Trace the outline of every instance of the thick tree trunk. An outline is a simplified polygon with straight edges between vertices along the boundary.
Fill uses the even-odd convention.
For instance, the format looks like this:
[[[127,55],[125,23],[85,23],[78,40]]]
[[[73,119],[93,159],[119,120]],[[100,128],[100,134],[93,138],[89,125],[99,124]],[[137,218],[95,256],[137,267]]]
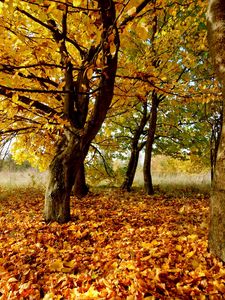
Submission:
[[[76,176],[75,181],[73,188],[73,192],[76,197],[81,198],[87,195],[89,190],[89,189],[86,183],[85,171],[85,167],[83,162],[80,166]]]
[[[144,184],[144,189],[148,196],[154,194],[154,191],[152,179],[151,169],[152,153],[154,141],[157,122],[157,112],[159,103],[159,99],[155,90],[152,93],[152,103],[150,119],[147,140],[145,148],[145,155],[143,168]]]
[[[52,221],[56,221],[60,223],[64,223],[70,220],[70,195],[75,179],[76,175],[79,170],[79,166],[83,160],[82,153],[79,149],[79,141],[73,134],[69,133],[63,137],[57,148],[56,153],[50,165],[49,170],[49,181],[47,187],[45,196],[44,217],[47,222]]]
[[[209,247],[211,252],[225,262],[225,127],[224,108],[223,111],[223,122],[219,146],[217,155],[215,172],[210,202],[210,217],[209,240]],[[207,14],[208,24],[208,32],[211,55],[215,69],[223,85],[223,96],[224,98],[225,80],[224,74],[225,70],[225,4],[224,0],[210,0],[209,2]]]

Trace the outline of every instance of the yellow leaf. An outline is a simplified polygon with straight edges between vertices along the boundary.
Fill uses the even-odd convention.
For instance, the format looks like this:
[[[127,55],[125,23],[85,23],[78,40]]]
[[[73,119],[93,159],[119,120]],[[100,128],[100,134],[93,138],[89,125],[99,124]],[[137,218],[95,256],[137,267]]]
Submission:
[[[61,270],[61,272],[65,273],[69,273],[73,270],[70,268],[63,267]]]
[[[75,289],[71,292],[71,296],[75,296],[75,299],[74,297],[71,299],[89,300],[100,299],[99,294],[99,293],[92,285],[88,290],[88,291],[84,293],[83,292],[81,296],[80,292],[76,289],[78,288],[73,288]]]
[[[47,14],[51,12],[56,6],[56,3],[54,2],[52,2],[48,8],[47,10]]]
[[[13,93],[12,97],[12,101],[16,103],[18,102],[18,99],[19,97],[17,93]]]
[[[150,242],[142,242],[141,245],[143,248],[151,249],[152,248],[159,245],[158,241],[157,240],[153,240]]]
[[[55,261],[50,265],[51,272],[52,271],[61,271],[63,267],[63,262],[59,259]]]
[[[2,13],[3,7],[3,3],[1,1],[0,3],[0,15]]]
[[[50,300],[54,299],[54,294],[52,293],[49,293],[45,294],[45,295],[43,299],[44,300]]]
[[[198,235],[196,234],[191,234],[193,235],[188,235],[188,239],[194,241],[198,240]]]
[[[196,253],[194,251],[190,251],[190,252],[186,254],[187,259],[188,258],[190,258]]]
[[[8,283],[14,283],[19,281],[14,277],[12,277],[8,279]]]
[[[73,6],[80,6],[82,1],[80,0],[73,0]]]
[[[65,261],[63,265],[68,268],[74,268],[75,264],[76,266],[76,261],[74,260],[70,260],[72,261],[66,262]]]
[[[142,26],[137,26],[136,31],[140,38],[144,40],[148,38],[149,37],[148,30],[148,29],[145,25],[145,24],[140,25]]]
[[[136,13],[136,7],[133,7],[127,11],[127,14],[130,16]]]
[[[175,249],[179,252],[183,251],[182,250],[182,246],[178,244],[175,246]]]
[[[191,261],[191,263],[192,265],[195,270],[198,266],[199,266],[200,262],[194,259]]]
[[[65,273],[70,273],[76,266],[76,261],[74,260],[72,260],[68,262],[64,262],[63,264],[63,268],[60,270]]]
[[[53,247],[49,246],[47,246],[48,248],[48,252],[51,253],[55,253],[56,251]]]

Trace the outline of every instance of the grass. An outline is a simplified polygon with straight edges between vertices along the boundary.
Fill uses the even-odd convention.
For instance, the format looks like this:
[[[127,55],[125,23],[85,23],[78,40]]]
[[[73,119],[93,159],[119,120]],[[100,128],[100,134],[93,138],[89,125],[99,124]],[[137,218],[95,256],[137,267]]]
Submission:
[[[152,178],[154,187],[156,192],[168,193],[181,192],[185,194],[188,193],[196,193],[209,194],[211,187],[210,174],[206,173],[195,174],[181,173],[160,173],[154,172]],[[137,187],[143,186],[143,181],[141,172],[137,172],[134,182],[134,186]]]
[[[184,195],[190,194],[192,193],[209,194],[211,185],[210,179],[210,175],[206,173],[197,174],[179,173],[165,173],[153,172],[153,182],[156,193],[169,194],[175,194],[173,193]],[[29,188],[38,189],[42,191],[45,189],[47,181],[47,172],[43,172],[41,173],[36,170],[32,168],[24,171],[11,171],[9,170],[0,172],[0,186],[9,191],[16,188]],[[142,174],[140,170],[138,170],[133,185],[135,189],[141,190],[143,186],[143,181]],[[90,183],[91,189],[92,190],[96,191],[96,187]],[[110,187],[106,184],[105,189]]]
[[[34,169],[30,168],[30,169],[23,171],[15,171],[5,170],[0,172],[0,186],[6,188],[4,189],[8,189],[21,188],[19,187],[25,188],[29,187],[30,188],[41,189],[41,190],[45,188],[47,180],[47,172],[41,173]]]

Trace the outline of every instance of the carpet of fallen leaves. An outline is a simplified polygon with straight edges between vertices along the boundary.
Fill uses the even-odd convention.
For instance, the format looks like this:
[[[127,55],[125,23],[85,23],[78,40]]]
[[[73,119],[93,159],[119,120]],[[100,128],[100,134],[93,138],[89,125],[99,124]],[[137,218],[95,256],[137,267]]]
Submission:
[[[46,224],[42,219],[43,195],[31,190],[16,190],[9,193],[1,191],[0,204],[0,299],[58,299],[113,299],[117,300],[166,299],[224,299],[225,289],[225,269],[222,264],[208,253],[207,248],[209,201],[204,195],[192,195],[191,197],[158,195],[150,197],[137,192],[125,193],[119,190],[113,191],[104,191],[98,194],[93,194],[83,199],[72,198],[72,219],[69,223],[61,225],[56,223]]]

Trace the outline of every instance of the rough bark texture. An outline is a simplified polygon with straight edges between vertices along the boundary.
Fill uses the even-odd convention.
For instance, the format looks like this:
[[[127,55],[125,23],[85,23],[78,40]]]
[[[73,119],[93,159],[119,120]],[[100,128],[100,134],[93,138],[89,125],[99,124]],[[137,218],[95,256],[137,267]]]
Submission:
[[[209,240],[209,247],[211,252],[225,262],[225,124],[224,111],[223,114],[223,122],[219,146],[217,155],[215,172],[210,203],[210,217]],[[208,6],[207,18],[208,20],[208,32],[211,55],[215,69],[223,85],[223,99],[224,97],[225,75],[225,0],[210,0]]]
[[[160,101],[156,91],[152,91],[152,103],[150,119],[147,140],[145,148],[145,154],[143,170],[144,180],[144,186],[145,192],[149,195],[155,194],[154,193],[153,185],[152,181],[151,166],[152,155],[153,145],[155,137],[155,134],[157,122],[157,113],[159,102]]]
[[[135,131],[132,142],[131,149],[131,153],[126,174],[125,179],[121,187],[121,188],[125,190],[130,191],[132,186],[136,171],[138,163],[140,151],[141,151],[145,144],[143,142],[140,146],[139,144],[139,140],[142,133],[143,135],[143,131],[148,119],[147,112],[147,100],[143,105],[143,114],[139,126]]]
[[[70,196],[73,184],[79,185],[79,181],[84,183],[84,173],[83,164],[91,142],[95,137],[102,125],[112,100],[117,64],[119,45],[119,35],[116,26],[115,2],[111,0],[99,0],[98,3],[101,16],[102,27],[103,31],[102,36],[102,42],[98,45],[93,45],[86,54],[82,52],[83,64],[77,77],[75,83],[73,77],[73,67],[67,52],[65,41],[65,37],[67,33],[66,26],[66,11],[64,17],[63,34],[60,35],[61,40],[54,39],[59,43],[62,64],[65,64],[65,85],[64,90],[67,92],[64,99],[64,117],[69,121],[69,125],[67,125],[50,166],[49,171],[50,175],[45,197],[44,217],[46,221],[56,221],[62,223],[66,222],[70,220]],[[94,64],[95,54],[101,50],[103,64],[101,77],[98,89],[94,96],[88,85],[87,74],[86,69],[90,64]],[[89,116],[87,122],[89,97],[88,90],[94,98],[95,96],[95,101],[93,111]],[[116,52],[112,54],[110,52],[110,45],[112,42],[112,33],[114,36],[114,41]],[[83,193],[83,185],[78,193]]]
[[[56,221],[60,223],[64,223],[70,220],[70,195],[74,182],[76,174],[78,171],[79,161],[82,162],[82,154],[79,150],[79,144],[73,134],[69,133],[64,137],[58,146],[56,152],[55,156],[52,161],[49,168],[49,180],[46,191],[45,196],[44,217],[47,222],[52,221]],[[78,162],[75,165],[74,162]]]
[[[80,166],[76,176],[75,181],[73,188],[73,193],[76,197],[81,198],[87,195],[89,190],[89,189],[86,183],[85,172],[85,167],[83,162]]]

